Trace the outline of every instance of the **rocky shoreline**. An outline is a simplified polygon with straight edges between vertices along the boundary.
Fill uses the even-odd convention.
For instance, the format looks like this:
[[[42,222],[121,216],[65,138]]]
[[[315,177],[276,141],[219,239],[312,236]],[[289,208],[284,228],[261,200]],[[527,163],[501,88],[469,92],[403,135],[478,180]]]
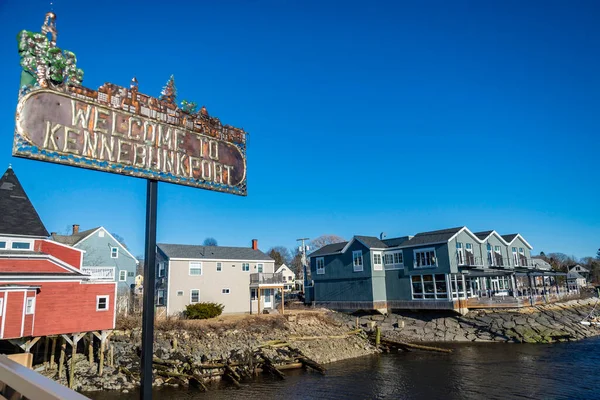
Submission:
[[[242,316],[235,320],[195,321],[169,320],[157,323],[155,335],[154,354],[163,364],[154,368],[170,367],[169,371],[191,371],[198,380],[205,382],[221,378],[224,372],[194,367],[216,363],[232,365],[239,375],[248,377],[257,349],[275,363],[290,362],[290,353],[279,346],[267,345],[276,342],[321,364],[374,354],[380,352],[366,335],[378,328],[384,338],[406,342],[484,342],[549,343],[575,340],[600,335],[600,328],[587,326],[580,323],[593,309],[598,299],[592,298],[518,309],[473,310],[463,316],[451,313],[417,312],[405,312],[386,315],[352,315],[325,310],[301,311],[287,316],[276,315]],[[113,366],[105,364],[103,376],[98,376],[98,364],[89,362],[86,354],[76,354],[75,373],[75,389],[82,392],[105,390],[131,391],[139,385],[141,331],[134,322],[131,327],[115,331],[110,341],[114,358]],[[155,373],[154,386],[180,386],[185,384],[182,380]],[[38,366],[38,371],[66,385],[66,376],[58,379],[56,370],[47,370]]]
[[[410,342],[500,342],[523,343],[550,343],[577,340],[600,335],[600,327],[586,326],[580,323],[593,309],[598,300],[597,298],[584,299],[517,309],[495,309],[473,310],[462,316],[454,314],[429,312],[404,312],[399,314],[362,316],[357,320],[362,328],[371,331],[377,324],[383,336]],[[347,318],[347,326],[353,326],[357,323],[351,318]]]

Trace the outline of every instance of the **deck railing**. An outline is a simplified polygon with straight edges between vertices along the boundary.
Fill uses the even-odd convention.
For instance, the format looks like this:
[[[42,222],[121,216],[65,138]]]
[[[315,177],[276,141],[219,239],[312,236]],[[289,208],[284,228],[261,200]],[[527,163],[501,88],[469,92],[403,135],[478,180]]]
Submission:
[[[284,282],[282,273],[251,273],[250,276],[250,285],[283,285]]]
[[[13,399],[24,398],[34,400],[42,399],[47,400],[90,400],[88,398],[12,360],[4,355],[0,355],[0,399]]]
[[[90,275],[92,280],[110,280],[115,281],[115,267],[82,267],[81,269],[82,273]]]

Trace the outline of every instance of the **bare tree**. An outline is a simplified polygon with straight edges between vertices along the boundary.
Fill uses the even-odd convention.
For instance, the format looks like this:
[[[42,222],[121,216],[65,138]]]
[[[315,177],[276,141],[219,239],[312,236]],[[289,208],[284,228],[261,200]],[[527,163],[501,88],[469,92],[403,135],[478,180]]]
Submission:
[[[111,234],[124,248],[129,250],[127,244],[126,246],[125,242],[124,238],[119,235],[120,234],[115,233],[111,233]]]
[[[289,265],[292,259],[290,252],[286,247],[282,246],[274,246],[268,251],[268,255],[275,260],[275,266],[276,268],[284,264]]]
[[[216,239],[212,237],[208,237],[204,240],[203,245],[206,246],[218,246],[218,243]]]
[[[302,254],[300,252],[298,248],[294,248],[292,251],[292,258],[289,265],[291,270],[296,273],[297,278],[302,278],[303,276]]]
[[[318,237],[310,241],[309,247],[311,251],[317,250],[327,245],[337,243],[345,242],[345,239],[339,236],[331,234],[326,234]]]

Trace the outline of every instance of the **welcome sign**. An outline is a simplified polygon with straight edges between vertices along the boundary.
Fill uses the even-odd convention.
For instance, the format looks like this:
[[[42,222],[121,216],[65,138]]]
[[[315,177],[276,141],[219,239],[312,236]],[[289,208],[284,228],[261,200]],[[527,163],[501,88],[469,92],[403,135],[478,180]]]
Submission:
[[[205,106],[198,111],[194,103],[183,101],[180,108],[175,104],[176,90],[172,76],[158,98],[139,93],[137,80],[133,79],[129,88],[108,83],[95,90],[82,86],[83,71],[76,68],[75,54],[56,48],[55,15],[48,12],[41,34],[23,31],[18,36],[21,64],[23,68],[19,101],[17,108],[13,155],[21,157],[192,186],[245,196],[247,192],[246,181],[246,131],[221,123],[218,118],[209,116]]]

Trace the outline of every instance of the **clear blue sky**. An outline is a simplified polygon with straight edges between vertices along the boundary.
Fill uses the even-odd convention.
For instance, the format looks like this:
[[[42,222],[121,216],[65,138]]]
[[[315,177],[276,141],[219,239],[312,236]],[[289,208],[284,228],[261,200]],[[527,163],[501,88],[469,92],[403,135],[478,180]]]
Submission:
[[[429,230],[466,225],[473,231],[494,229],[502,234],[520,232],[538,251],[560,251],[580,257],[593,255],[600,246],[600,24],[599,1],[431,1],[397,2],[273,0],[267,1],[54,1],[58,30],[58,46],[76,52],[86,86],[95,88],[107,81],[126,86],[135,75],[142,92],[157,96],[171,74],[175,76],[179,97],[205,104],[211,114],[250,133],[248,151],[248,194],[246,198],[167,184],[159,184],[158,241],[176,243],[200,243],[210,235],[222,245],[247,246],[256,237],[262,250],[274,245],[295,246],[295,238],[332,233],[348,238],[355,234],[399,236]],[[0,94],[0,167],[12,164],[49,231],[64,231],[66,226],[77,222],[84,229],[100,225],[124,237],[135,254],[143,254],[145,180],[10,157],[20,70],[16,36],[21,29],[38,31],[51,1],[1,0],[0,5],[0,68],[3,84]]]

